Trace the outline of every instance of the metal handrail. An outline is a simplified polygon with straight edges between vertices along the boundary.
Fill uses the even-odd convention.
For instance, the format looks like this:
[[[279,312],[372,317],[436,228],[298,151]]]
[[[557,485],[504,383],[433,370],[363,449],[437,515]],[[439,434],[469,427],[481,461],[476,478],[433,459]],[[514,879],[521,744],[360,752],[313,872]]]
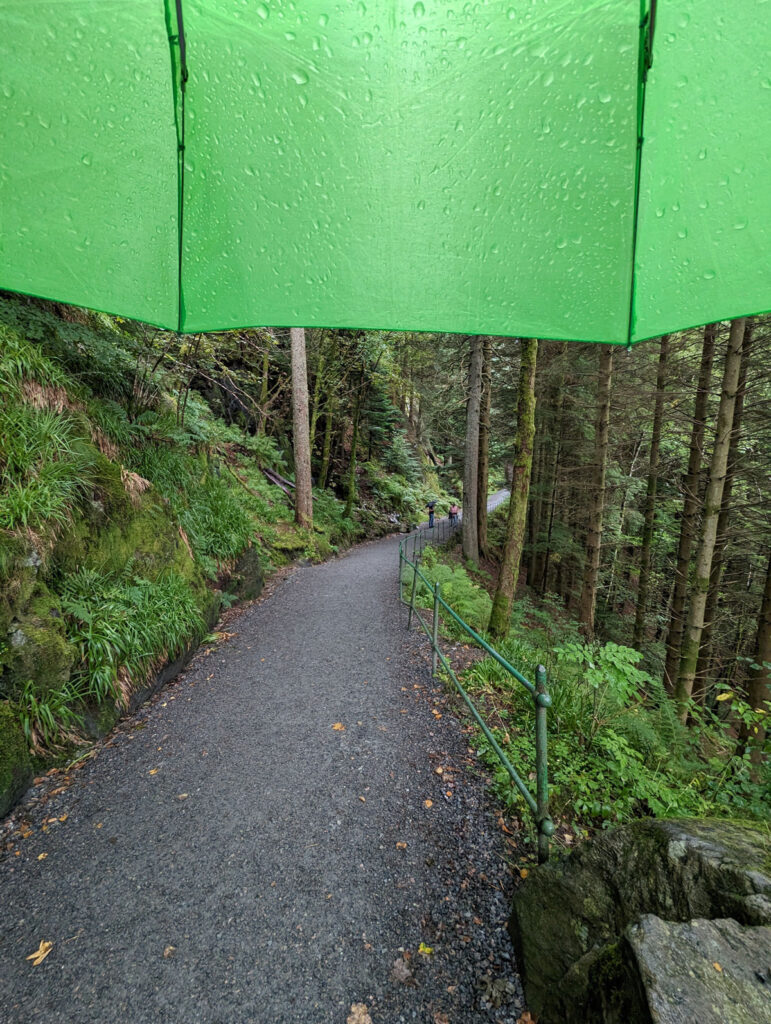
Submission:
[[[556,830],[549,815],[548,798],[547,734],[547,708],[552,704],[546,683],[546,670],[542,664],[536,667],[536,684],[532,683],[504,658],[478,633],[459,616],[441,596],[439,583],[432,584],[419,569],[420,554],[413,554],[414,562],[404,554],[404,542],[399,543],[399,601],[409,607],[408,628],[411,628],[413,614],[431,642],[432,654],[432,675],[436,677],[439,661],[448,674],[492,748],[534,817],[538,833],[538,859],[541,864],[549,860],[549,840]],[[522,685],[526,688],[533,698],[535,714],[536,791],[535,797],[510,762],[438,645],[439,607],[444,609],[462,629]],[[418,578],[433,595],[433,615],[431,627],[423,618],[415,605]],[[406,601],[403,595],[402,565],[407,565],[413,570],[410,600]]]

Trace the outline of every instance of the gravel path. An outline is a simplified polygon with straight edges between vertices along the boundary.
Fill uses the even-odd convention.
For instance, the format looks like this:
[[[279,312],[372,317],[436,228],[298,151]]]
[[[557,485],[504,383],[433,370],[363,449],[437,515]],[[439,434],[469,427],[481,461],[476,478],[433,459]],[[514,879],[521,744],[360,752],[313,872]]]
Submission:
[[[212,650],[201,650],[187,671],[109,738],[97,755],[41,800],[41,786],[15,817],[17,829],[0,865],[0,1020],[10,1023],[119,1021],[123,1024],[345,1024],[353,1003],[365,1004],[374,1024],[420,1021],[429,1024],[513,1023],[523,1010],[505,927],[511,885],[505,839],[486,800],[482,775],[465,767],[471,758],[461,726],[430,679],[424,645],[405,631],[406,613],[398,604],[396,539],[360,545],[343,558],[293,572],[269,596],[230,621],[231,636]],[[44,940],[54,944],[39,967],[25,959]]]

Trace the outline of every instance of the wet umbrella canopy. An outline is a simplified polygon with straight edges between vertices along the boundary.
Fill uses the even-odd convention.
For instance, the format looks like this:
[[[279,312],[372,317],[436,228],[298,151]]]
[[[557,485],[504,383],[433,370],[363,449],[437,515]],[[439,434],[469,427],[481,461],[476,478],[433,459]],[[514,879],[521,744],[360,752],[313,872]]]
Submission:
[[[191,331],[263,324],[404,328],[620,342],[771,308],[771,1],[658,0],[652,45],[649,4],[634,0],[334,0],[29,0],[0,0],[0,97],[2,104],[0,286]]]

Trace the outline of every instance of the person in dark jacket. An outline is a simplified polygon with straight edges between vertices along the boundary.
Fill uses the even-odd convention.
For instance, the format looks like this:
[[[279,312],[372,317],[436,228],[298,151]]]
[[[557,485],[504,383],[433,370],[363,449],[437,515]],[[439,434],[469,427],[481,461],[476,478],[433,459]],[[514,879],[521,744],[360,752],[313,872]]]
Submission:
[[[430,529],[434,527],[434,521],[436,501],[432,500],[428,502],[426,507],[428,511],[429,519],[428,524]]]

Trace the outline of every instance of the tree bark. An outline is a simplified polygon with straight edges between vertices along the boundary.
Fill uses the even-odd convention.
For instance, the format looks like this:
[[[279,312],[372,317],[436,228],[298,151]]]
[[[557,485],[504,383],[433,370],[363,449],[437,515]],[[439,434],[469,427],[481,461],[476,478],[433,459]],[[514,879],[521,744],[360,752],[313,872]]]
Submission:
[[[688,466],[683,488],[684,497],[667,643],[667,652],[664,674],[664,684],[669,692],[673,692],[680,662],[691,552],[696,531],[696,521],[699,502],[699,490],[707,410],[716,338],[716,324],[705,325],[700,369],[695,400]]]
[[[334,414],[337,404],[336,400],[334,396],[330,396],[326,404],[324,437],[322,451],[322,459],[319,480],[319,487],[323,489],[327,486],[330,463],[333,426]]]
[[[721,397],[715,431],[715,441],[710,467],[710,473],[705,498],[700,540],[696,558],[690,605],[684,632],[680,667],[675,693],[681,719],[687,721],[689,702],[692,694],[704,623],[705,608],[709,587],[712,558],[716,541],[718,517],[721,509],[741,363],[746,318],[738,318],[732,322],[725,362]]]
[[[599,571],[602,540],[609,427],[613,353],[613,346],[603,346],[600,353],[597,395],[597,413],[594,443],[594,460],[589,518],[586,543],[587,548],[579,607],[579,619],[587,639],[594,636],[597,579]]]
[[[259,419],[256,432],[259,435],[264,434],[267,416],[268,393],[269,385],[269,366],[270,352],[266,347],[262,360],[262,377],[259,402]]]
[[[640,570],[635,621],[632,646],[638,649],[644,640],[649,587],[651,559],[651,549],[655,522],[656,498],[658,487],[658,467],[665,389],[666,375],[670,336],[662,335],[660,343],[660,350],[656,386],[656,393],[649,458],[649,465],[640,561]]]
[[[312,455],[315,445],[315,439],[318,419],[320,412],[320,397],[323,380],[326,354],[325,349],[325,337],[322,336],[320,347],[313,392],[312,408],[310,420],[309,439],[309,448]]]
[[[771,553],[767,569],[764,591],[761,604],[754,655],[754,664],[750,671],[747,686],[747,699],[751,707],[756,710],[771,710],[766,703],[771,701]],[[740,731],[740,742],[742,749],[751,746],[751,760],[754,765],[760,765],[766,730],[763,725],[759,724],[757,733],[752,733],[744,726]]]
[[[537,339],[523,339],[519,379],[513,477],[509,505],[505,546],[492,607],[489,629],[495,638],[504,638],[508,632],[514,595],[520,570],[532,464],[533,442],[535,430],[535,381],[538,344]]]
[[[478,336],[470,336],[469,390],[467,405],[463,487],[462,550],[464,558],[477,565],[479,548],[477,513],[479,439],[479,429],[481,398],[482,354],[482,338]]]
[[[704,626],[693,691],[694,700],[703,704],[708,688],[708,678],[712,656],[712,637],[720,594],[724,559],[728,538],[732,496],[742,424],[747,375],[752,338],[752,321],[748,320],[745,327],[742,352],[742,359],[736,397],[723,493],[710,572],[710,582],[704,617]]]
[[[480,558],[488,556],[488,538],[487,499],[489,484],[489,449],[492,379],[492,337],[486,336],[483,341],[482,350],[482,390],[480,416],[478,467],[477,506],[478,549]]]
[[[348,473],[346,504],[344,512],[346,517],[351,518],[356,496],[356,471],[360,413],[361,409],[364,372],[363,367],[355,394],[352,415],[352,434]]]
[[[291,344],[292,394],[295,476],[295,519],[299,525],[310,528],[313,524],[313,516],[309,435],[307,373],[304,328],[290,328]]]

